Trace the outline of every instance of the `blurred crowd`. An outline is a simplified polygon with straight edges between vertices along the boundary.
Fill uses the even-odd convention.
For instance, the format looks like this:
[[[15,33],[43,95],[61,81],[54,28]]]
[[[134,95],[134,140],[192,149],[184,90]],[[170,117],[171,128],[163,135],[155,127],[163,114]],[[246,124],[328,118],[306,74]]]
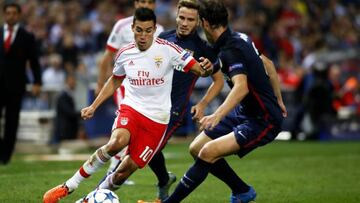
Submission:
[[[317,133],[316,126],[320,126],[325,117],[360,117],[360,0],[224,0],[229,7],[231,25],[234,30],[246,33],[250,35],[261,53],[266,55],[273,60],[277,67],[283,91],[287,100],[289,111],[289,118],[284,127],[296,134],[305,130],[302,124],[307,117],[313,127],[309,134]],[[131,15],[133,11],[133,1],[126,0],[18,0],[23,10],[23,23],[27,29],[35,34],[38,44],[41,64],[43,69],[43,88],[60,88],[65,86],[65,73],[75,73],[79,86],[86,90],[97,80],[97,63],[105,47],[106,41],[114,24],[118,19]],[[159,23],[167,29],[175,28],[176,0],[157,0],[157,7],[156,11]],[[85,106],[87,99],[81,99],[81,95],[77,106]],[[47,107],[46,103],[39,106]],[[5,1],[0,1],[2,5]]]

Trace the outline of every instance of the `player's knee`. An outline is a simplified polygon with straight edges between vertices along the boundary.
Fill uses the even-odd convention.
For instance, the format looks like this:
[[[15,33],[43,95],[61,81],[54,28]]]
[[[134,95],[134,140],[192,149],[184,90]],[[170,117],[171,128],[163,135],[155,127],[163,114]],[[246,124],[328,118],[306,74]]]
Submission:
[[[196,146],[196,144],[192,142],[189,147],[189,151],[190,153],[193,157],[197,157],[199,153],[200,149],[199,148],[197,144]]]
[[[206,143],[201,149],[198,155],[199,158],[207,162],[213,163],[216,159],[214,152],[213,145],[211,142],[210,143]]]
[[[121,152],[121,148],[122,150],[120,143],[119,145],[116,141],[112,141],[110,140],[105,146],[105,148],[108,154],[112,156],[116,155],[120,150]]]
[[[192,142],[189,147],[189,151],[190,153],[193,157],[197,157],[200,151],[206,143],[210,142],[212,140],[203,132],[201,132]]]
[[[106,145],[106,149],[109,154],[113,156],[114,155],[121,151],[128,143],[129,141],[129,134],[126,132],[128,131],[115,130],[112,134],[110,139],[108,143]]]

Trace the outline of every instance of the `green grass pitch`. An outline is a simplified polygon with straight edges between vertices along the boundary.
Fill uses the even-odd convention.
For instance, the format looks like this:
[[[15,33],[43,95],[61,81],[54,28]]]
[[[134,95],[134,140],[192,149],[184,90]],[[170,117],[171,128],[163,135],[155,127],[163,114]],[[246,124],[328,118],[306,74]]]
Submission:
[[[227,158],[230,164],[245,181],[254,186],[258,194],[256,203],[360,203],[360,142],[288,142],[276,141],[251,153],[243,159],[233,156]],[[52,187],[62,183],[74,173],[83,162],[79,161],[24,161],[25,155],[17,154],[9,165],[0,167],[0,203],[35,202],[41,202],[43,193]],[[116,192],[120,198],[121,203],[136,203],[138,199],[153,200],[156,196],[155,177],[147,167],[132,175],[131,179],[137,183],[133,186],[123,186]],[[182,202],[190,203],[224,203],[228,202],[230,191],[225,184],[209,175],[205,182],[201,185]],[[179,180],[192,163],[192,159],[188,153],[188,143],[183,144],[169,144],[164,151],[167,158],[168,169],[176,174]],[[104,168],[82,183],[76,191],[60,202],[73,202],[92,190],[104,173],[107,167]]]

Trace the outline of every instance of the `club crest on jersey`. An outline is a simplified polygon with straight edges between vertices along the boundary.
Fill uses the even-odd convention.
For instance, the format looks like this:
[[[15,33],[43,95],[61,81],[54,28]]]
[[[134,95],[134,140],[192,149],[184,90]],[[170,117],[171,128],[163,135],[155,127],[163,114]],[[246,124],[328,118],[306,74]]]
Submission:
[[[163,58],[160,56],[155,56],[154,61],[155,59],[155,64],[157,68],[161,68],[159,67],[161,66],[163,62]]]
[[[121,117],[120,120],[120,124],[123,125],[127,125],[128,123],[128,118],[126,117]]]

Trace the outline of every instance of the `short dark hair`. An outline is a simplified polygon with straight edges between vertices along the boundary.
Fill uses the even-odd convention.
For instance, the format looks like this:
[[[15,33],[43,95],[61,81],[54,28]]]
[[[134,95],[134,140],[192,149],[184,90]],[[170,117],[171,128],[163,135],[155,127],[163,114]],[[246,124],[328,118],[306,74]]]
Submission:
[[[12,2],[10,3],[6,3],[3,7],[3,12],[5,12],[8,7],[15,7],[17,9],[18,13],[21,13],[22,12],[21,7],[18,3]]]
[[[208,21],[211,27],[216,28],[220,26],[226,27],[228,24],[228,12],[222,0],[201,0],[200,2],[199,0],[200,6],[199,14],[200,18],[200,19],[204,19]]]
[[[199,11],[200,6],[197,1],[198,0],[180,0],[177,5],[177,8],[180,9],[182,7],[184,7],[197,10]]]
[[[135,10],[135,12],[133,22],[134,24],[136,20],[141,21],[153,21],[156,26],[156,16],[153,10],[152,10],[148,8],[139,8]]]

